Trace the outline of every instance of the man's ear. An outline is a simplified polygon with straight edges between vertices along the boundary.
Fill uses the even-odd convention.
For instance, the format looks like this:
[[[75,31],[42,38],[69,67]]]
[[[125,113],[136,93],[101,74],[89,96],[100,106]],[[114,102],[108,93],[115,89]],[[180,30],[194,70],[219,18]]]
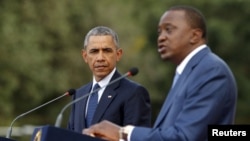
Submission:
[[[116,52],[117,54],[117,62],[119,62],[123,54],[123,51],[120,47],[119,50],[118,48]]]
[[[190,41],[191,44],[195,44],[201,40],[202,38],[202,34],[203,34],[201,30],[199,29],[193,29],[192,33],[192,37]]]
[[[84,49],[83,48],[81,52],[82,56],[82,57],[86,64],[87,62],[87,51]]]

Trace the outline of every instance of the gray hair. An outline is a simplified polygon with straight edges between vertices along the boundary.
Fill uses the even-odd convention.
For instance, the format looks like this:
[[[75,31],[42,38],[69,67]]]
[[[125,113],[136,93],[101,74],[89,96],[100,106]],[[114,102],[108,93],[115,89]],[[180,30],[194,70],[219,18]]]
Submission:
[[[89,31],[85,37],[84,44],[84,49],[86,49],[87,45],[88,45],[90,36],[97,36],[108,35],[112,36],[114,42],[116,47],[119,48],[119,39],[117,33],[111,29],[107,27],[103,26],[98,26],[94,28]]]

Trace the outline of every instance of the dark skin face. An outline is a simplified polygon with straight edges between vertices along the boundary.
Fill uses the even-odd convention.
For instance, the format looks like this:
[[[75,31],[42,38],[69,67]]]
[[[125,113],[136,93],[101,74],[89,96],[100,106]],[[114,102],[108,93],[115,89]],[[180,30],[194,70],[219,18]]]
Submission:
[[[168,60],[176,64],[177,65],[193,50],[204,43],[204,40],[201,38],[202,34],[201,30],[197,28],[192,28],[188,23],[185,16],[185,12],[183,11],[179,11],[175,10],[177,11],[168,11],[164,13],[160,20],[158,27],[158,51],[160,55],[160,57],[164,60]]]
[[[89,66],[89,67],[93,73],[94,77],[97,82],[101,80],[105,77],[116,67],[116,63],[121,59],[122,55],[122,49],[117,49],[113,40],[112,36],[107,35],[103,36],[90,36],[88,45],[87,45],[86,49],[83,49],[82,52],[82,56],[84,60]]]

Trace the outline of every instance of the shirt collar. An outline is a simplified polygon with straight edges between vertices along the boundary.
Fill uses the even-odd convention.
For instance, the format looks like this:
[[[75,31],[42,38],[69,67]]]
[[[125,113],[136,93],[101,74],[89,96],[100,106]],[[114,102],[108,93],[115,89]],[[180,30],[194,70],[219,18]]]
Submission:
[[[110,81],[116,70],[116,68],[114,68],[110,74],[109,74],[100,81],[98,83],[100,87],[107,86]],[[92,89],[96,83],[97,83],[93,75],[93,84]]]
[[[187,64],[193,56],[203,49],[207,47],[206,44],[204,44],[200,46],[195,49],[187,55],[181,63],[177,66],[176,71],[178,74],[182,74],[183,71]]]

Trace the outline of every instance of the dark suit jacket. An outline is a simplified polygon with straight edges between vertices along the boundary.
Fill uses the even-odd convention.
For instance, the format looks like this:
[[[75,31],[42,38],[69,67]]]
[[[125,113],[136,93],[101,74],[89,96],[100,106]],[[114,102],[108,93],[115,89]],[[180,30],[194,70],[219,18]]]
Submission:
[[[150,127],[151,125],[151,110],[150,99],[148,91],[143,87],[137,83],[130,80],[126,78],[124,78],[106,87],[100,100],[93,119],[92,124],[97,123],[105,119],[122,126],[130,124],[133,125],[137,125],[141,126]],[[85,117],[87,98],[85,98],[72,106],[72,108],[68,125],[68,129],[81,133],[82,129],[86,128],[85,125]],[[81,87],[82,88],[77,89],[76,93],[73,98],[73,100],[91,92],[92,82],[85,85]],[[111,80],[111,81],[121,76],[116,70]]]
[[[203,141],[207,140],[207,126],[210,124],[233,124],[235,115],[237,95],[237,86],[233,74],[225,63],[219,57],[212,53],[209,48],[206,48],[197,53],[188,63],[175,85],[169,93],[167,98],[164,103],[155,123],[153,129],[136,127],[133,131],[131,137],[131,141]]]

